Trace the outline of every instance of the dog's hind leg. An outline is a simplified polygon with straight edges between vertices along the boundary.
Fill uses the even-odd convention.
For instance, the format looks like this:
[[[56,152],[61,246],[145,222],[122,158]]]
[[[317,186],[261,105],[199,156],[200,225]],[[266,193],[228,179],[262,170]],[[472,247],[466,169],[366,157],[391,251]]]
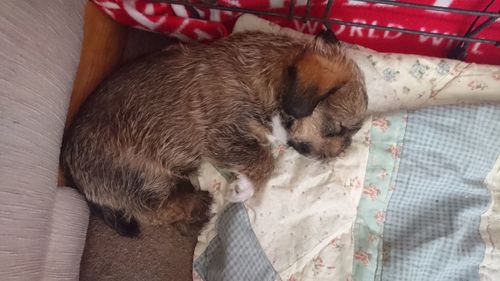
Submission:
[[[153,224],[162,224],[166,223],[175,225],[180,232],[184,235],[191,236],[198,233],[201,228],[210,219],[210,208],[212,200],[210,194],[206,191],[197,191],[191,186],[184,186],[190,184],[182,182],[173,190],[167,199],[163,203],[161,207],[155,210],[154,217],[152,221]]]
[[[194,191],[190,192],[183,192],[172,198],[168,205],[168,209],[172,219],[174,214],[176,214],[176,221],[173,223],[181,233],[186,236],[194,236],[198,234],[201,229],[210,219],[210,209],[212,201],[210,194],[206,191]]]

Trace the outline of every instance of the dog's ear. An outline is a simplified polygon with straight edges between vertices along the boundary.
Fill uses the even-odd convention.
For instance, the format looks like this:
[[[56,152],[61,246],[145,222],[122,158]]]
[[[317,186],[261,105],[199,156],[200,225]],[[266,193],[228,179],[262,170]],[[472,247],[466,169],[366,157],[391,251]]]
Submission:
[[[324,29],[316,35],[316,40],[322,40],[326,43],[331,44],[339,44],[339,41],[333,31],[327,27],[325,25],[325,29]]]
[[[319,32],[309,44],[308,48],[313,51],[327,57],[343,57],[342,51],[342,47],[334,32],[329,29],[325,27],[321,32]]]
[[[290,66],[287,70],[286,76],[285,91],[282,101],[282,107],[285,113],[297,119],[309,116],[322,98],[319,94],[319,89],[315,84],[309,85],[302,83],[298,77],[298,71],[296,66]]]
[[[313,111],[319,102],[339,89],[348,81],[351,79],[352,73],[348,65],[344,63],[329,59],[321,55],[316,52],[306,51],[297,59],[295,63],[286,69],[285,78],[285,87],[282,99],[282,107],[285,112],[295,118],[302,118],[310,115]]]

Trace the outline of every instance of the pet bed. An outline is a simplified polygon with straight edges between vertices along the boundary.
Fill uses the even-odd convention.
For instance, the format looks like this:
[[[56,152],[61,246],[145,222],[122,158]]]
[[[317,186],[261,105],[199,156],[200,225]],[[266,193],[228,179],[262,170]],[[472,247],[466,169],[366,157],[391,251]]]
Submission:
[[[327,165],[311,161],[288,150],[281,156],[280,167],[266,192],[247,204],[213,209],[218,211],[220,225],[215,219],[199,239],[195,267],[206,280],[354,280],[498,280],[499,248],[499,164],[493,151],[498,145],[498,105],[434,107],[413,111],[414,101],[419,106],[495,101],[498,97],[498,68],[420,57],[407,64],[407,56],[387,55],[373,53],[373,57],[364,61],[375,65],[366,69],[384,77],[381,91],[369,95],[388,99],[371,98],[371,111],[395,111],[368,120],[351,149],[340,159]],[[88,210],[82,197],[69,188],[56,188],[58,154],[71,87],[80,52],[83,0],[30,3],[20,1],[2,2],[2,93],[0,97],[0,160],[1,164],[0,203],[0,275],[2,280],[76,280],[88,219]],[[207,165],[200,182],[207,188],[217,188],[213,180],[224,181]],[[435,89],[441,89],[437,95],[423,82],[438,72],[450,74],[434,81]],[[397,84],[410,73],[416,75],[411,86]],[[494,63],[499,57],[486,52],[482,57],[483,62]],[[261,199],[266,211],[258,212],[257,201]],[[481,1],[427,1],[432,2],[475,3]],[[413,89],[418,88],[423,95],[414,95]],[[399,111],[400,105],[411,111]],[[281,174],[284,169],[290,169],[288,174]],[[293,216],[282,218],[294,210]]]
[[[371,116],[353,139],[353,145],[337,160],[325,163],[306,158],[287,148],[278,159],[278,167],[268,185],[245,204],[226,204],[223,199],[226,183],[223,177],[207,162],[201,170],[199,182],[202,189],[210,190],[216,196],[213,208],[215,216],[199,237],[194,259],[194,279],[207,281],[246,280],[357,280],[498,280],[500,269],[500,197],[500,67],[472,64],[451,60],[408,55],[383,54],[350,45],[347,52],[360,66],[366,76]],[[255,30],[289,34],[293,36],[308,36],[276,25],[251,15],[243,15],[236,23],[234,31]]]

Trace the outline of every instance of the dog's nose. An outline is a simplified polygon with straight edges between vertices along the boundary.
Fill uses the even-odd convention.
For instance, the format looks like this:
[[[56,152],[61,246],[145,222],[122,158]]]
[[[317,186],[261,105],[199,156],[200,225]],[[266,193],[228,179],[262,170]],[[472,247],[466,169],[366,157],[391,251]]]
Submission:
[[[348,147],[352,144],[352,138],[348,137],[349,138],[345,138],[343,144],[344,149]]]
[[[299,153],[304,155],[308,155],[311,151],[311,149],[310,144],[309,144],[306,142],[302,142],[288,141],[288,145],[292,147]]]

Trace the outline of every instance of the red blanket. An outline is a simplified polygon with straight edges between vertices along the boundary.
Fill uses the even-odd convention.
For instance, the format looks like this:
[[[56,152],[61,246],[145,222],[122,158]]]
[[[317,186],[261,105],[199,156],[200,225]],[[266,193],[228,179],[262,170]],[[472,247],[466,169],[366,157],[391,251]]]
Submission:
[[[191,40],[208,41],[227,35],[230,31],[238,15],[237,13],[205,9],[187,9],[183,6],[167,4],[149,0],[92,0],[104,11],[117,21],[127,25],[152,31],[165,33],[185,41]],[[352,0],[335,0],[328,17],[335,19],[402,28],[459,35],[464,35],[476,16],[375,4]],[[335,31],[339,39],[347,42],[354,43],[383,52],[407,53],[441,57],[446,57],[450,49],[456,45],[455,41],[447,39],[407,34],[397,32],[336,25],[330,27]],[[288,13],[290,0],[218,0],[220,5]],[[468,45],[466,61],[500,65],[500,47],[483,43],[472,43]],[[404,0],[407,2],[465,9],[483,10],[491,0]],[[264,17],[276,23],[307,33],[317,33],[321,28],[321,24],[273,17]],[[476,35],[476,37],[500,40],[500,20],[498,20]],[[322,17],[327,1],[311,0],[311,16]],[[296,15],[306,14],[306,0],[296,0]],[[500,1],[496,1],[488,8],[490,12],[500,12]],[[482,17],[477,21],[476,26],[486,21],[487,17]]]

